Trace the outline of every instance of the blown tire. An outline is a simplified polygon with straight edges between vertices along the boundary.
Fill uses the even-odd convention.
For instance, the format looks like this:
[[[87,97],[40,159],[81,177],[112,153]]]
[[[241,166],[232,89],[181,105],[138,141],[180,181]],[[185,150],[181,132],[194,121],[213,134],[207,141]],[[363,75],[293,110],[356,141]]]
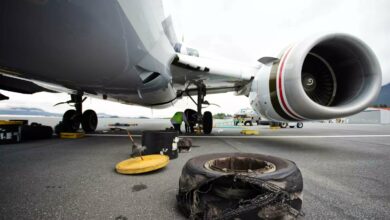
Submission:
[[[219,219],[217,218],[232,219],[236,218],[247,219],[282,218],[292,215],[285,210],[282,210],[275,201],[262,207],[255,208],[249,211],[241,212],[232,216],[226,213],[226,210],[235,210],[243,200],[249,201],[257,196],[261,195],[268,190],[259,188],[251,183],[244,181],[237,181],[236,177],[248,177],[256,181],[264,183],[282,191],[287,195],[286,204],[294,210],[300,213],[302,205],[302,197],[303,183],[302,176],[300,171],[294,162],[281,158],[259,154],[237,153],[220,153],[214,154],[202,155],[191,159],[184,165],[179,182],[178,206],[184,215],[193,219]]]

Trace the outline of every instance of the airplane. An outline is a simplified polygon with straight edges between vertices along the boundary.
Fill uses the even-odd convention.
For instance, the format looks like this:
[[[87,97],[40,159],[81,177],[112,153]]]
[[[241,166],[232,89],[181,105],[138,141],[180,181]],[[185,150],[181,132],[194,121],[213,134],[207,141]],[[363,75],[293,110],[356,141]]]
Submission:
[[[310,36],[287,47],[274,57],[263,57],[258,60],[258,65],[252,66],[203,57],[196,49],[188,47],[178,40],[172,22],[172,17],[164,15],[163,2],[156,0],[129,1],[125,0],[95,0],[73,1],[35,0],[5,0],[0,2],[0,89],[10,91],[28,94],[39,92],[64,92],[70,94],[71,99],[65,103],[72,104],[76,107],[65,112],[63,116],[63,124],[73,131],[81,127],[87,132],[93,132],[96,128],[98,121],[95,111],[89,110],[83,111],[82,104],[86,97],[93,97],[149,107],[160,108],[170,106],[183,96],[197,96],[197,100],[192,100],[197,104],[198,122],[202,124],[206,135],[212,131],[212,119],[210,111],[202,113],[203,104],[208,104],[204,96],[211,94],[231,92],[247,96],[253,109],[260,114],[274,121],[297,121],[320,120],[344,117],[362,111],[374,101],[380,91],[382,75],[380,65],[374,53],[366,43],[351,35],[339,33],[334,33]],[[0,94],[0,99],[8,99],[5,95]]]

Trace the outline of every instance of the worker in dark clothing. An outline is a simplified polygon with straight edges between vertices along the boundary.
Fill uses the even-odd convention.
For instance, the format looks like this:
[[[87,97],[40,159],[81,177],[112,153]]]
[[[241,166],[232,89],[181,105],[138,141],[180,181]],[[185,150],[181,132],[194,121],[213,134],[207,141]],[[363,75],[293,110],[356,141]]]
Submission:
[[[185,121],[185,125],[186,133],[194,133],[194,126],[196,125],[197,119],[197,112],[195,110],[191,109],[187,109],[184,111]]]

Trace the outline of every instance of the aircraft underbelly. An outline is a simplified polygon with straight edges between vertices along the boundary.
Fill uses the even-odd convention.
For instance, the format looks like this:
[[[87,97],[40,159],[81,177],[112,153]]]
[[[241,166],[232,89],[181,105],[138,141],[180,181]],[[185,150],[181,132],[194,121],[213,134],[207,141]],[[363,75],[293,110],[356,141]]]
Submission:
[[[161,34],[160,27],[153,27],[159,22],[151,23],[147,20],[156,20],[152,13],[146,15],[145,20],[134,20],[130,15],[136,10],[154,3],[150,1],[127,1],[99,0],[71,1],[37,1],[33,0],[19,1],[0,1],[0,69],[12,71],[20,77],[56,84],[73,90],[80,91],[96,95],[105,95],[123,102],[146,105],[165,102],[173,99],[175,95],[174,89],[170,86],[171,76],[167,67],[172,59],[174,52],[168,45],[158,46],[155,45],[170,44]],[[144,72],[157,72],[161,75],[155,80],[146,84],[139,76]]]

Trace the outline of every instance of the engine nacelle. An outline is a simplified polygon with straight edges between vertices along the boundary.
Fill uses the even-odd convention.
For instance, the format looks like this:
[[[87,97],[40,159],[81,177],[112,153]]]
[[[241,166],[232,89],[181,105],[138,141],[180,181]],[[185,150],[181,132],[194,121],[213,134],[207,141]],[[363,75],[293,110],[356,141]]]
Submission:
[[[365,109],[376,99],[381,87],[381,69],[378,61],[372,50],[362,41],[354,37],[343,34],[331,34],[318,37],[312,37],[285,49],[274,61],[262,66],[253,82],[249,98],[252,106],[257,112],[270,119],[277,121],[291,121],[314,120],[330,119],[348,116],[359,112]]]

